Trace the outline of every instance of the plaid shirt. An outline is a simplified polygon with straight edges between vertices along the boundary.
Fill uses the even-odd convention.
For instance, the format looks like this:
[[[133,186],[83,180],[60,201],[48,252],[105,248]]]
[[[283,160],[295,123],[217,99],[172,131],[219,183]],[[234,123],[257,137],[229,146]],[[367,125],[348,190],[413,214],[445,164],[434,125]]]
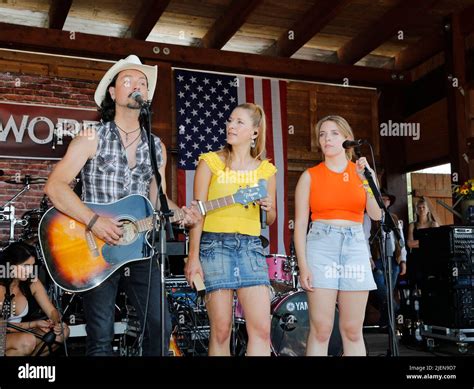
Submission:
[[[128,165],[126,151],[122,143],[114,121],[101,124],[96,130],[98,138],[98,147],[95,156],[86,163],[81,172],[81,177],[83,185],[82,200],[87,202],[100,203],[108,203],[116,201],[130,194],[140,194],[148,198],[150,184],[153,174],[149,156],[148,142],[144,131],[141,132],[141,140],[137,147],[136,156],[136,166],[131,170]],[[162,151],[160,138],[153,135],[156,147],[158,169],[163,164]]]

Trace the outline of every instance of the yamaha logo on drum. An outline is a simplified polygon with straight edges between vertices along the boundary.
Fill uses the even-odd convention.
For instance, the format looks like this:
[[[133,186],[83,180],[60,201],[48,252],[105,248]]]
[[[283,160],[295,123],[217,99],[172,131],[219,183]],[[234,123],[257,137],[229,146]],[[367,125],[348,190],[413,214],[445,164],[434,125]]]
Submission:
[[[294,302],[289,302],[286,304],[286,308],[288,312],[292,312],[296,310],[299,311],[303,310],[307,310],[308,308],[307,302],[298,302],[292,303]]]

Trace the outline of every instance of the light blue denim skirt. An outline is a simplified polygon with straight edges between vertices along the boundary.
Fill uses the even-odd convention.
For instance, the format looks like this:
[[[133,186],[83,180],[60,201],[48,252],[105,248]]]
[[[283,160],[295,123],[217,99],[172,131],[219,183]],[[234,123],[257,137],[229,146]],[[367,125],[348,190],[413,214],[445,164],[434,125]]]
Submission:
[[[307,263],[312,274],[312,286],[316,288],[336,289],[343,291],[367,291],[377,289],[372,272],[366,238],[361,225],[346,227],[338,227],[315,221],[317,222],[312,222],[307,236],[306,247]]]

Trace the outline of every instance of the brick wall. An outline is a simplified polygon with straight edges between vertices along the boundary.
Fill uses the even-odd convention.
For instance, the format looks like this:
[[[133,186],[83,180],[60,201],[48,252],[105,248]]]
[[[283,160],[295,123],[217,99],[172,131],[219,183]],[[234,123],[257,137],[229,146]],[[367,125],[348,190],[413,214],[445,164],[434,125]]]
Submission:
[[[96,87],[96,83],[89,81],[74,80],[56,77],[27,75],[16,73],[0,73],[0,101],[31,103],[36,103],[55,106],[68,106],[88,108],[95,107],[93,96]],[[18,159],[0,159],[0,168],[6,174],[0,178],[0,206],[21,190],[22,185],[5,184],[4,181],[18,174],[22,176],[27,175],[38,177],[48,177],[56,161],[49,161]],[[30,190],[17,199],[15,205],[17,218],[21,217],[25,212],[38,208],[43,196],[43,184],[39,185],[32,185]],[[9,237],[9,222],[0,222],[0,244],[7,241]],[[19,224],[15,229],[16,237],[22,233],[23,229]]]

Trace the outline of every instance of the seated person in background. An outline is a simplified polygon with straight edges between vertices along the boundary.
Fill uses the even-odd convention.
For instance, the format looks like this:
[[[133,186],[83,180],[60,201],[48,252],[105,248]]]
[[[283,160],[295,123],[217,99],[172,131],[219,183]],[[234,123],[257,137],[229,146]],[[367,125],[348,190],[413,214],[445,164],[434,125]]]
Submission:
[[[387,288],[385,280],[384,269],[380,252],[379,239],[376,239],[381,236],[381,229],[380,222],[372,222],[371,237],[371,251],[373,260],[373,264],[372,262],[374,279],[377,285],[377,290],[375,291],[376,303],[380,313],[379,327],[386,327],[388,323]],[[395,250],[391,253],[392,259],[391,265],[392,267],[391,277],[392,287],[392,296],[397,282],[398,276],[406,274],[406,265],[407,253],[404,244],[401,246],[399,241],[395,239],[395,234],[391,230],[390,235],[391,242],[395,242]],[[395,196],[382,191],[382,199],[386,207],[390,212],[389,208],[393,205],[396,199]],[[403,223],[395,214],[390,213],[394,221],[395,225],[398,229],[403,240],[404,240],[403,231]],[[394,314],[399,310],[394,298]]]
[[[35,252],[34,248],[24,243],[16,242],[9,245],[0,255],[0,266],[2,270],[0,281],[0,303],[2,308],[8,290],[11,296],[12,312],[7,322],[24,329],[32,331],[40,337],[52,330],[56,336],[55,342],[62,343],[69,336],[69,329],[66,324],[61,322],[58,310],[53,306],[41,281],[35,275]],[[42,346],[44,342],[32,333],[25,333],[8,327],[6,338],[6,356],[26,356],[35,355]],[[29,306],[28,302],[30,298],[34,298],[48,319],[23,322],[22,319],[28,314]],[[48,348],[45,348],[43,355],[48,353]],[[53,349],[59,345],[54,344]]]

